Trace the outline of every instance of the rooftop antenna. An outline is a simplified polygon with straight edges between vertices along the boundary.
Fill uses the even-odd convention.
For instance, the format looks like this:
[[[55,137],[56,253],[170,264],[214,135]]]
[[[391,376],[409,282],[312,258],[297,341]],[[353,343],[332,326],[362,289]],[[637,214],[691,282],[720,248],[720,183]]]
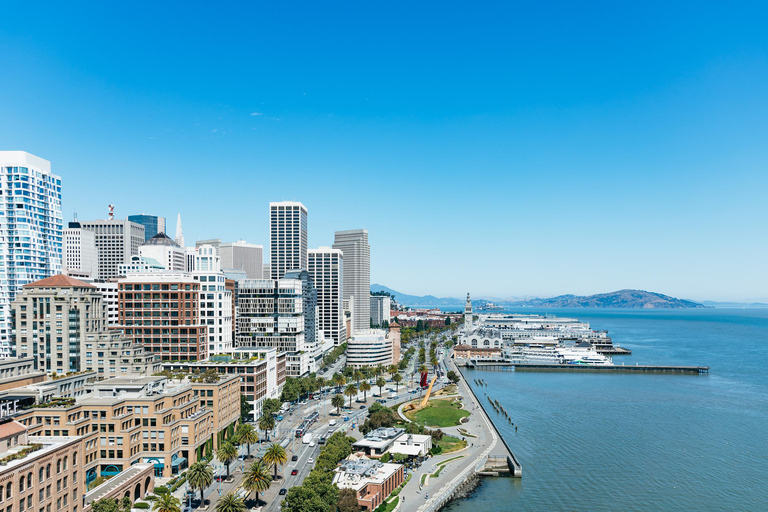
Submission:
[[[115,206],[111,204],[109,205],[108,206],[109,210],[108,219],[110,220],[114,220],[114,210]]]
[[[77,222],[78,218],[77,220],[77,212],[75,209],[74,212],[73,221],[76,222]]]

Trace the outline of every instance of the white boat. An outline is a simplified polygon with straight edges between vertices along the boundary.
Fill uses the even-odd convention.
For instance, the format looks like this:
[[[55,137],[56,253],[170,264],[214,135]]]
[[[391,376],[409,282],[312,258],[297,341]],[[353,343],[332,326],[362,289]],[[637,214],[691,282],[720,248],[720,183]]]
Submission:
[[[589,342],[582,342],[575,345],[518,345],[506,348],[504,352],[505,358],[513,364],[563,364],[600,366],[613,364],[611,358],[599,354]]]

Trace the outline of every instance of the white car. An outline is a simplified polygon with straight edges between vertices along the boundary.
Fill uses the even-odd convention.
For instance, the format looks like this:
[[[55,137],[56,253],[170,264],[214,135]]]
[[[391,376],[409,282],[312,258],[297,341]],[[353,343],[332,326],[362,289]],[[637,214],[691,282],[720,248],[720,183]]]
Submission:
[[[314,459],[313,458],[309,458],[307,462],[308,464],[312,464],[314,463]]]
[[[313,439],[309,444],[309,447],[314,447],[316,443],[315,442]]]

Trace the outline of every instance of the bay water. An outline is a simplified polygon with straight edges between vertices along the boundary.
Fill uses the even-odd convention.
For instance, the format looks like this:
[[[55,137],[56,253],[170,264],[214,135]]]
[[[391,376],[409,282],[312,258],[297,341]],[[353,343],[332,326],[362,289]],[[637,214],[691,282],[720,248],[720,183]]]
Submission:
[[[563,373],[545,373],[467,370],[464,375],[483,401],[484,393],[501,403],[518,426],[517,431],[491,409],[489,413],[523,466],[523,479],[485,478],[473,494],[446,507],[449,512],[512,511],[768,511],[768,309],[621,310],[591,309],[526,309],[513,312],[553,314],[590,322],[592,329],[607,329],[614,343],[633,350],[632,356],[613,356],[614,364],[702,365],[711,367],[710,375]],[[474,378],[486,380],[488,387],[475,386]]]

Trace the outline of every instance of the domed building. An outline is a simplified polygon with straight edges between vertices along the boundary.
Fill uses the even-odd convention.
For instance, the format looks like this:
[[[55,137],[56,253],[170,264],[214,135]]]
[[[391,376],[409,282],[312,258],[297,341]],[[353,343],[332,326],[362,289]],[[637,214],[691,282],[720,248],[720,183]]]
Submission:
[[[185,249],[164,233],[160,232],[145,242],[139,249],[140,256],[154,259],[160,263],[168,271],[186,271]]]

